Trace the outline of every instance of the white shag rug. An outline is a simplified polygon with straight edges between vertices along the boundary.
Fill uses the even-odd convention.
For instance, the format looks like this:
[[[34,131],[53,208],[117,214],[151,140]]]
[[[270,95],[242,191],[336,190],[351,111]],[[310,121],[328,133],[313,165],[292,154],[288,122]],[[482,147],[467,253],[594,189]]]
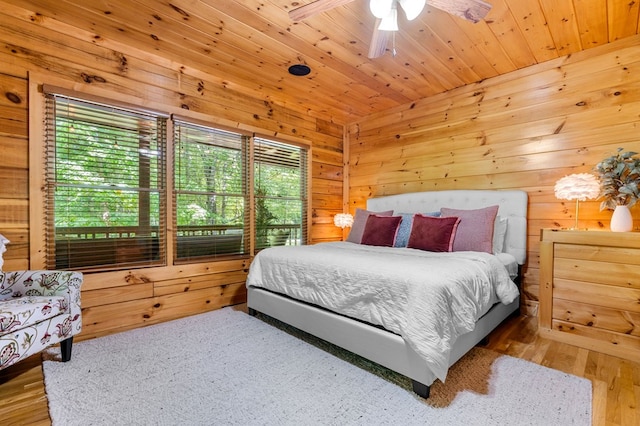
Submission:
[[[66,363],[59,362],[58,350],[47,350],[43,367],[50,414],[54,425],[435,425],[590,425],[592,391],[590,381],[518,359],[475,348],[452,368],[445,384],[434,383],[429,400],[421,399],[405,388],[356,366],[263,321],[231,308],[224,309],[74,344],[72,360]]]

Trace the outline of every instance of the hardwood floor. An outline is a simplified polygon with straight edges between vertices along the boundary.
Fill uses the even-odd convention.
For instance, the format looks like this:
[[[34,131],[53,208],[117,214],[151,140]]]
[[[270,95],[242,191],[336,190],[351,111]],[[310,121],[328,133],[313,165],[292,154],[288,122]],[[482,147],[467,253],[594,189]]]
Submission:
[[[41,354],[36,354],[12,366],[0,371],[0,423],[4,425],[50,425],[51,423],[48,412],[47,400],[44,387]]]
[[[519,316],[508,320],[491,334],[487,348],[506,354],[534,362],[545,366],[590,379],[593,384],[593,425],[614,425],[627,426],[640,425],[640,413],[637,407],[640,402],[640,362],[633,362],[538,337],[536,317]],[[36,355],[0,372],[0,424],[5,425],[50,425],[42,372],[40,355]]]

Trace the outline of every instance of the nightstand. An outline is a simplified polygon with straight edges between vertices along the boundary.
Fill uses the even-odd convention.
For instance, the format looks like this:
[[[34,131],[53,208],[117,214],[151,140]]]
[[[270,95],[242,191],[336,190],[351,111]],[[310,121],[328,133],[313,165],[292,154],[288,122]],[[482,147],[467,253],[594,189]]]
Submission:
[[[622,232],[543,229],[541,233],[540,266],[539,332],[541,336],[635,361],[640,360],[640,232]]]

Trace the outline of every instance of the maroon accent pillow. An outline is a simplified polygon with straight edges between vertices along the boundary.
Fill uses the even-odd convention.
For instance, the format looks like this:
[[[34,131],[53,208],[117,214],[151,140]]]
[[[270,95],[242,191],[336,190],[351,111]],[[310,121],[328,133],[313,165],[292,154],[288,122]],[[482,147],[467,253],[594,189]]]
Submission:
[[[366,223],[361,242],[361,244],[379,246],[384,246],[393,247],[397,233],[402,217],[400,216],[391,216],[369,215]]]
[[[457,229],[460,219],[456,217],[447,217],[447,218],[427,216],[416,214],[413,218],[412,228],[407,247],[428,251],[437,252],[451,252],[453,248],[453,244]]]
[[[362,238],[368,217],[372,214],[383,216],[390,216],[393,214],[393,210],[386,211],[380,212],[375,212],[362,209],[356,208],[354,219],[351,229],[346,241],[354,243],[361,244]]]
[[[453,245],[453,251],[472,251],[493,253],[493,241],[494,225],[499,206],[495,205],[489,207],[472,210],[465,210],[446,208],[441,208],[441,217],[456,217],[460,218],[460,223],[457,230]]]

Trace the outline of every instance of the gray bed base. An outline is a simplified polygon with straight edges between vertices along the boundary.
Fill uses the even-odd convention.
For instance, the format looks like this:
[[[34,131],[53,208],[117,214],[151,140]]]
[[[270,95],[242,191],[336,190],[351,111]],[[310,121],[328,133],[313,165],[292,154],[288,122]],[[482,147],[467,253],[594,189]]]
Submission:
[[[275,293],[251,286],[248,289],[248,306],[251,313],[260,312],[354,353],[410,378],[413,383],[413,391],[425,399],[429,396],[430,386],[436,378],[428,369],[423,359],[398,335],[388,331]],[[506,305],[498,303],[478,321],[474,330],[459,337],[456,341],[451,353],[450,364],[451,366],[472,348],[479,343],[506,318],[519,310],[519,302],[517,298],[513,303]]]
[[[429,397],[430,387],[436,378],[421,358],[400,336],[385,330],[260,288],[248,286],[247,304],[250,313],[260,312],[343,348],[412,379],[414,392],[424,398]],[[473,209],[499,204],[498,215],[509,219],[504,251],[512,253],[521,267],[526,261],[526,222],[528,198],[526,192],[515,190],[502,191],[482,190],[449,190],[402,194],[370,199],[366,202],[368,210],[379,211],[393,209],[395,213],[412,213],[437,211],[442,207]],[[450,367],[472,348],[483,340],[504,320],[513,314],[519,312],[519,298],[507,306],[498,302],[477,322],[474,330],[459,337],[454,344],[450,357]]]

